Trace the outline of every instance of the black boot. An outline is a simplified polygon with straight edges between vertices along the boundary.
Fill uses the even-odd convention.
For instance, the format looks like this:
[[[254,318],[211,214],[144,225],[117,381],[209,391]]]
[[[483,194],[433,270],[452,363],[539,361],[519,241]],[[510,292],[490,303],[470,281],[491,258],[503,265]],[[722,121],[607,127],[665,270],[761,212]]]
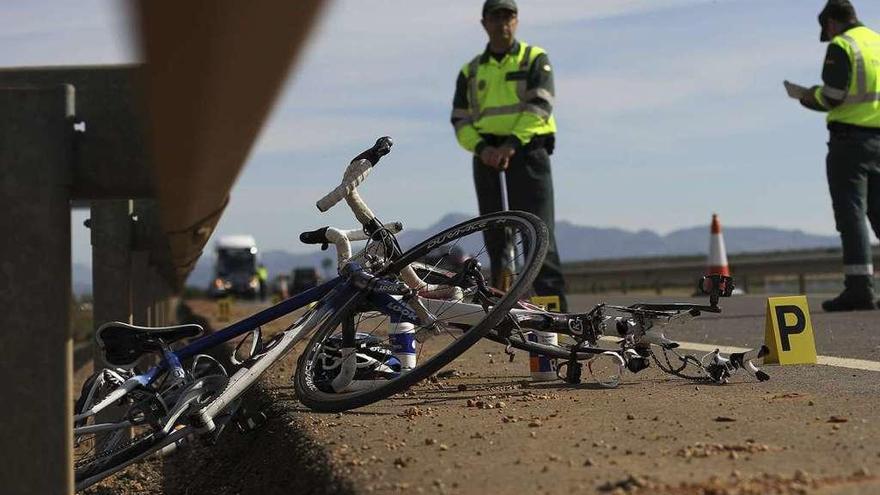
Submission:
[[[822,302],[822,308],[827,312],[834,312],[864,310],[872,310],[876,308],[874,301],[873,284],[873,280],[871,276],[847,276],[845,279],[845,289],[838,297]]]

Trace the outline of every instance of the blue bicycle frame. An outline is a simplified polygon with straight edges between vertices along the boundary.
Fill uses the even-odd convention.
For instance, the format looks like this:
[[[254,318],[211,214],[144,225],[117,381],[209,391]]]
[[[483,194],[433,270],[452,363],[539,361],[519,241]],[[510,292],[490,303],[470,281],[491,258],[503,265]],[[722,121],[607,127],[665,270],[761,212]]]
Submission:
[[[140,375],[132,377],[143,386],[151,385],[166,368],[177,374],[184,372],[180,361],[186,360],[218,345],[224,343],[315,302],[321,301],[321,307],[331,312],[338,311],[358,290],[351,281],[352,276],[362,270],[356,266],[345,277],[337,277],[329,281],[291,297],[273,306],[226,327],[210,335],[197,339],[185,347],[176,351],[165,350],[161,362]],[[400,321],[417,322],[412,311],[387,294],[370,293],[367,297],[376,310]]]

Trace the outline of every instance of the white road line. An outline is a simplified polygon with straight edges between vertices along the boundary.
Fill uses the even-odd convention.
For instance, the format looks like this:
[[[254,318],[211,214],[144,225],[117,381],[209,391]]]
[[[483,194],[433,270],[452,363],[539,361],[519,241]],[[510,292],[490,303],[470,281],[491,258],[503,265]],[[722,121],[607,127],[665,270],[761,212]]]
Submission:
[[[876,371],[880,372],[880,362],[875,361],[827,356],[818,355],[817,358],[817,364],[822,365],[852,369],[872,371]],[[752,349],[739,347],[714,345],[688,342],[678,342],[682,348],[698,351],[707,352],[711,352],[717,349],[726,354],[748,351]],[[602,337],[602,340],[619,341],[619,339],[614,337]]]
[[[880,362],[855,359],[843,358],[828,356],[818,356],[817,359],[818,364],[839,367],[862,370],[876,371],[880,371]]]

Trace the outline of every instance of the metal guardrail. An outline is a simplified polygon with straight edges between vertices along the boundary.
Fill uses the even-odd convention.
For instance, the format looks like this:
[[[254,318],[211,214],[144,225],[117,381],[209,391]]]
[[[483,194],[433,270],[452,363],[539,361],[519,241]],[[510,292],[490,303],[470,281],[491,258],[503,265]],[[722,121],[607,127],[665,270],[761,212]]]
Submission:
[[[697,280],[704,274],[706,267],[706,255],[675,256],[593,260],[589,261],[565,263],[563,269],[570,292],[579,293],[639,290],[654,290],[659,293],[669,288],[694,287]],[[840,248],[820,248],[800,250],[747,253],[729,255],[730,270],[737,281],[737,285],[747,291],[762,288],[767,277],[782,276],[796,277],[801,294],[806,292],[807,277],[826,273],[842,277],[842,254]],[[880,263],[880,249],[874,246],[874,264]]]
[[[134,8],[145,66],[25,68],[0,69],[0,211],[0,228],[6,237],[0,247],[3,263],[0,297],[4,309],[0,323],[5,330],[0,339],[9,358],[0,361],[0,370],[7,379],[4,397],[9,404],[32,404],[36,407],[16,407],[0,424],[0,451],[17,453],[0,464],[0,485],[4,494],[72,494],[72,437],[70,300],[71,296],[70,208],[91,205],[96,324],[112,318],[140,324],[160,324],[170,315],[170,296],[180,291],[224,209],[232,187],[324,0],[238,2],[230,0],[207,2],[162,2],[138,0]]]

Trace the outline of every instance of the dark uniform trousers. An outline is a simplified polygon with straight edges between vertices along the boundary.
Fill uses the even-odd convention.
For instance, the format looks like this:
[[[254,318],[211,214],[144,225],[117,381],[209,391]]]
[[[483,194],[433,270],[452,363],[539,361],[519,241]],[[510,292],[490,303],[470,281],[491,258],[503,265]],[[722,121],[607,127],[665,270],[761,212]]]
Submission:
[[[534,147],[526,146],[518,151],[513,157],[506,172],[509,206],[510,210],[520,210],[532,213],[542,219],[548,228],[549,238],[549,245],[544,263],[534,282],[535,292],[539,295],[560,295],[560,311],[567,312],[567,303],[564,293],[565,285],[556,243],[554,230],[555,220],[553,187],[549,154],[544,147]],[[478,156],[474,156],[473,171],[480,213],[483,214],[500,211],[502,206],[498,171],[483,164]],[[497,236],[486,233],[486,247],[490,258],[493,281],[497,279],[500,272],[504,241],[503,234],[496,232]]]
[[[844,265],[871,265],[872,261],[869,233],[865,220],[866,214],[874,232],[880,238],[880,133],[849,128],[845,130],[831,130],[826,166],[828,180],[837,230],[840,232],[842,242]],[[872,286],[871,276],[852,277],[847,276],[847,287],[855,280]]]

